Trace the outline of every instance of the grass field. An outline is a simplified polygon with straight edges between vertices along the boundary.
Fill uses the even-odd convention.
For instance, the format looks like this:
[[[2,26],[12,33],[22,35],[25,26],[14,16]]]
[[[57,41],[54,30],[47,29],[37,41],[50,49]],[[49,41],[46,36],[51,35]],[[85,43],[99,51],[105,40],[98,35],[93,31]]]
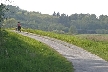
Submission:
[[[26,31],[37,34],[42,35],[43,35],[55,38],[62,40],[67,42],[78,46],[83,48],[88,51],[99,56],[107,61],[108,61],[108,35],[97,34],[95,35],[91,34],[93,35],[89,34],[77,35],[70,35],[58,34],[51,32],[47,32],[38,30],[27,29],[23,31]]]
[[[89,40],[101,42],[108,42],[108,34],[82,34],[78,35],[75,35],[81,38],[85,38]]]
[[[23,36],[16,33],[11,32],[7,31],[3,31],[2,34],[3,32],[3,37],[1,38],[0,36],[0,39],[3,39],[3,42],[0,47],[0,72],[73,72],[73,68],[71,63],[69,62],[57,52],[48,46],[40,42],[30,38],[26,37]]]

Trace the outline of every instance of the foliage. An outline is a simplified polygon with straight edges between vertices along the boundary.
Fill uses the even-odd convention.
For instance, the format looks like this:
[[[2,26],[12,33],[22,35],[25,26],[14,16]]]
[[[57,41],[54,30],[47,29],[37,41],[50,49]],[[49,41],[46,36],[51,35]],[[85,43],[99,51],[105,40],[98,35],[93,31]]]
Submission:
[[[0,33],[0,48],[3,46],[6,41],[6,38],[7,32],[4,31],[6,30],[1,30]]]
[[[4,41],[4,36],[3,38],[4,34],[3,36],[4,32],[3,27],[4,26],[3,22],[6,17],[5,16],[5,12],[9,11],[8,10],[6,7],[2,2],[0,5],[0,46],[2,46]],[[10,0],[8,0],[8,1],[9,1]]]
[[[88,51],[99,56],[107,61],[108,61],[108,42],[107,39],[108,41],[108,36],[104,36],[102,35],[101,37],[96,35],[89,35],[91,34],[87,35],[83,35],[85,36],[79,35],[72,35],[58,34],[50,32],[48,32],[37,30],[27,29],[29,30],[24,30],[26,31],[34,33],[41,35],[43,35],[55,38],[62,40],[67,42],[78,46],[83,48]]]
[[[0,6],[0,28],[1,30],[3,19],[4,21],[4,13],[5,5],[1,3]]]
[[[39,12],[29,12],[25,10],[20,9],[19,7],[9,5],[6,7],[8,7],[10,11],[7,13],[5,14],[8,15],[8,18],[12,18],[13,19],[17,21],[15,21],[10,22],[13,24],[8,24],[8,23],[7,21],[6,27],[15,27],[17,23],[18,20],[19,22],[20,21],[22,25],[23,28],[28,28],[37,29],[45,31],[57,31],[58,33],[62,33],[62,32],[66,33],[70,33],[73,32],[69,29],[72,29],[73,26],[76,27],[76,31],[73,31],[79,34],[97,34],[95,33],[107,34],[108,32],[108,16],[106,15],[101,15],[98,17],[94,14],[81,14],[83,13],[79,14],[75,13],[76,14],[72,14],[69,16],[63,13],[64,14],[60,14],[58,11],[57,13],[55,12],[51,15],[46,14],[42,14]],[[8,20],[12,21],[10,19]]]
[[[74,34],[77,33],[77,30],[75,26],[74,25],[70,27],[69,32],[70,34]]]
[[[3,44],[0,48],[0,72],[72,72],[72,66],[70,62],[69,62],[57,52],[48,46],[40,42],[33,39],[29,38],[25,36],[20,35],[16,33],[10,32],[5,31],[4,33],[5,37],[4,35],[6,42],[5,40],[4,46]]]

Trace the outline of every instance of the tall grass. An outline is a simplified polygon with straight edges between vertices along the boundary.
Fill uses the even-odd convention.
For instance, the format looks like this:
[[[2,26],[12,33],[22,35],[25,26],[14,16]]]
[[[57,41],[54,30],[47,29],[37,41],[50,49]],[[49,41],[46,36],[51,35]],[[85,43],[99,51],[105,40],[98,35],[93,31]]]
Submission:
[[[99,56],[107,61],[108,61],[108,41],[101,41],[103,40],[100,41],[95,38],[95,35],[94,38],[91,39],[90,36],[88,39],[87,37],[83,38],[79,35],[80,36],[76,35],[78,36],[74,35],[70,35],[58,34],[55,33],[42,31],[38,30],[27,29],[24,31],[28,31],[29,32],[38,34],[47,36],[59,39],[67,42],[78,46],[83,48],[88,51]]]
[[[73,72],[72,64],[69,62],[57,52],[48,46],[40,42],[30,38],[20,35],[16,33],[10,32],[5,31],[4,40],[5,38],[4,46],[3,44],[0,48],[0,72]]]

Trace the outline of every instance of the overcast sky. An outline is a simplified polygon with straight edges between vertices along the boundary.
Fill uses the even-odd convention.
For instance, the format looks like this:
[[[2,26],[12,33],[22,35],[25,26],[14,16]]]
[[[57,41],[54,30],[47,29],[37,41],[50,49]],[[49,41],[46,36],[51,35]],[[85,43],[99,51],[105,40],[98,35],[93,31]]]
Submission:
[[[61,14],[64,13],[69,15],[77,13],[78,14],[82,13],[87,14],[87,13],[92,14],[96,14],[98,16],[103,14],[104,15],[108,15],[108,0],[12,0],[15,1],[11,4],[18,6],[22,9],[30,11],[34,11],[38,12],[37,11],[42,13],[43,14],[51,14],[49,15],[53,14],[54,10],[56,12],[60,12]],[[2,1],[4,0],[0,0]]]

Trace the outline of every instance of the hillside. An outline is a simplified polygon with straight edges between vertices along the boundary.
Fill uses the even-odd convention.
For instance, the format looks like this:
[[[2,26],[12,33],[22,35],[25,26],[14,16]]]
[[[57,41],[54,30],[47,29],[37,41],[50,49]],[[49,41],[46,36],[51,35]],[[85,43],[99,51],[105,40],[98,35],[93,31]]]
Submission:
[[[5,13],[5,14],[7,18],[8,19],[4,21],[5,26],[3,27],[16,27],[17,22],[20,21],[22,23],[22,27],[25,28],[29,28],[42,30],[47,31],[51,31],[59,33],[63,33],[78,34],[76,33],[81,34],[92,34],[97,33],[104,34],[108,33],[108,16],[106,15],[101,15],[98,17],[94,14],[73,14],[69,16],[65,14],[61,14],[58,12],[57,14],[56,12],[52,13],[52,15],[45,14],[41,14],[41,12],[29,12],[25,10],[22,10],[18,7],[8,5],[7,8],[9,8],[9,11]]]
[[[38,41],[25,36],[19,35],[19,34],[8,31],[3,30],[3,32],[2,30],[3,35],[2,39],[0,35],[0,45],[1,43],[0,48],[0,72],[71,72],[73,71],[72,64],[68,61],[67,60],[67,59],[62,56],[57,52],[53,49],[49,47],[49,46]],[[2,45],[1,42],[1,38],[2,40]]]

